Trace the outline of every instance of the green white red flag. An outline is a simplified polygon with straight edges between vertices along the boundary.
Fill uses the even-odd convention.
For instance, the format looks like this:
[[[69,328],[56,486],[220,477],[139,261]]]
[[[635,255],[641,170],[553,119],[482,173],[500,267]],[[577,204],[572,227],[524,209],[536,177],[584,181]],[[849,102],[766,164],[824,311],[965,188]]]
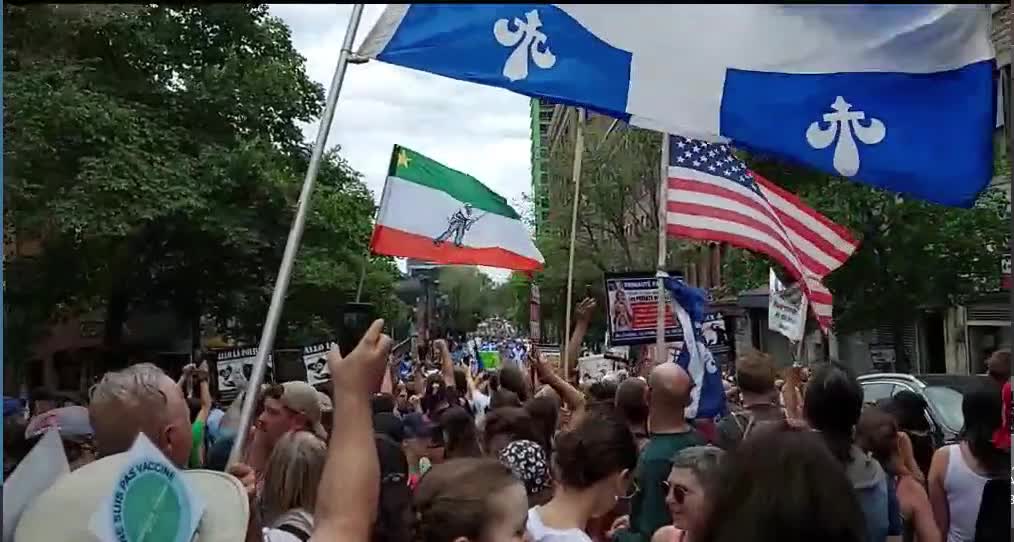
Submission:
[[[506,200],[473,177],[450,168],[411,150],[395,145],[370,246],[375,254],[421,259],[440,264],[472,264],[523,271],[541,269],[544,260],[519,216]]]

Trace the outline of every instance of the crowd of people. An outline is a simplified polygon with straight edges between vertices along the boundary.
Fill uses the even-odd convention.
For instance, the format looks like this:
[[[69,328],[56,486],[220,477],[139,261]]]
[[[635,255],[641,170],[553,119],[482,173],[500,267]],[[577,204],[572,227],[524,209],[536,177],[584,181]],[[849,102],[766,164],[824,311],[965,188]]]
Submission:
[[[446,341],[436,340],[428,353],[435,371],[427,375],[426,362],[405,379],[390,358],[391,342],[377,320],[352,352],[327,354],[331,378],[325,394],[302,381],[263,386],[241,460],[227,462],[238,434],[238,403],[219,409],[210,393],[207,367],[188,367],[178,382],[150,363],[106,374],[92,391],[87,406],[65,406],[34,413],[24,433],[30,447],[47,429],[58,431],[73,469],[31,502],[20,517],[15,541],[95,540],[88,523],[138,434],[144,434],[178,469],[206,505],[195,540],[402,542],[794,542],[987,542],[1010,539],[1010,352],[996,352],[988,365],[993,379],[963,395],[965,426],[959,441],[938,447],[929,435],[921,397],[904,393],[876,404],[864,404],[862,388],[850,369],[835,363],[781,372],[772,356],[754,351],[739,355],[728,388],[729,410],[706,432],[684,415],[696,384],[680,365],[665,361],[617,383],[600,383],[584,388],[561,377],[534,347],[527,354],[528,373],[512,363],[478,376],[456,361]],[[53,522],[54,510],[69,511]],[[579,322],[572,343],[584,332]]]

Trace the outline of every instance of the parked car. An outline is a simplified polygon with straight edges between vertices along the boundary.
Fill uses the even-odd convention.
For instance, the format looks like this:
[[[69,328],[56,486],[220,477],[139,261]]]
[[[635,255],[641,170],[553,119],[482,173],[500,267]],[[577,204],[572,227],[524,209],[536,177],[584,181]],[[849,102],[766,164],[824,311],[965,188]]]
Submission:
[[[977,375],[928,374],[916,375],[897,373],[874,373],[860,376],[858,379],[863,388],[865,402],[872,403],[891,397],[903,390],[911,391],[923,397],[928,405],[926,415],[933,429],[934,442],[937,447],[955,442],[964,424],[962,405],[963,395],[974,386],[990,382],[989,377]]]

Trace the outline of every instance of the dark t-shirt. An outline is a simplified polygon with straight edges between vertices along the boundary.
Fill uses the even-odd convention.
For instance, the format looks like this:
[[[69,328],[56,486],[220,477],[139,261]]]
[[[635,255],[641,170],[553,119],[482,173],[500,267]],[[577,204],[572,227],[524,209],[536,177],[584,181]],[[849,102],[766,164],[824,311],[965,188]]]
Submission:
[[[786,416],[785,412],[782,407],[771,404],[755,404],[730,413],[721,419],[716,428],[716,446],[726,450],[730,450],[736,447],[744,438],[744,434],[748,435],[768,424],[785,422]]]
[[[647,542],[658,529],[671,523],[671,516],[665,502],[666,497],[663,483],[669,476],[672,466],[672,459],[677,453],[685,448],[707,444],[705,438],[694,429],[681,433],[652,434],[639,459],[634,475],[636,490],[631,500],[630,528],[618,533],[615,538],[617,542]]]

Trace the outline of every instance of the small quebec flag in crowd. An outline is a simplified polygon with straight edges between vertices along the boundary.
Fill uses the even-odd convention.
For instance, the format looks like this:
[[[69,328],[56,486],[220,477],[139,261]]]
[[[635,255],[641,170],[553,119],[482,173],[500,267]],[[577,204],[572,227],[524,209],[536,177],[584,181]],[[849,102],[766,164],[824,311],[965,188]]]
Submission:
[[[714,418],[726,413],[726,399],[720,370],[702,335],[702,325],[706,308],[707,298],[705,291],[688,286],[683,280],[676,278],[666,278],[665,286],[672,296],[674,311],[684,335],[684,345],[675,361],[686,370],[695,384],[691,393],[691,403],[686,410],[687,419],[702,418]]]

